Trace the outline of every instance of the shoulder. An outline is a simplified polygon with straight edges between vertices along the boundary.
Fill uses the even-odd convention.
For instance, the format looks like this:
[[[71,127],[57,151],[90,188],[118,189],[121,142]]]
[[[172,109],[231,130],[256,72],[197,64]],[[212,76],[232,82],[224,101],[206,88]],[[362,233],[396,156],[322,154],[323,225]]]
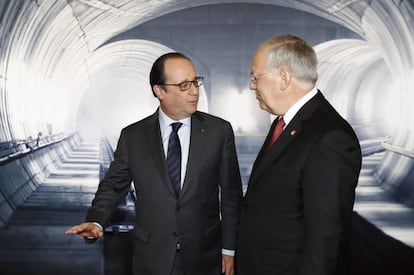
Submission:
[[[323,130],[327,132],[333,131],[337,131],[342,132],[352,137],[356,137],[354,130],[348,121],[342,117],[342,115],[338,113],[336,109],[329,103],[322,105],[320,109],[315,113],[315,117],[317,117],[316,121]]]
[[[121,134],[124,133],[131,133],[143,130],[145,130],[152,125],[153,125],[156,123],[157,126],[159,124],[158,120],[158,116],[157,113],[155,113],[140,120],[136,122],[132,123],[128,125],[122,129]]]
[[[308,144],[313,144],[317,147],[321,147],[327,150],[331,149],[334,151],[341,150],[345,151],[352,147],[352,152],[355,148],[359,150],[359,141],[357,136],[351,125],[328,103],[326,103],[317,108],[309,119],[303,123],[304,130]]]
[[[229,124],[231,123],[226,120],[217,116],[212,115],[204,112],[198,111],[196,111],[193,115],[193,119],[199,120],[200,121],[204,123],[210,124],[214,124],[218,126],[228,127],[232,125]]]
[[[355,134],[351,126],[323,95],[319,90],[318,93],[306,103],[298,113],[298,117],[306,127],[311,129],[313,133],[324,133],[332,131],[342,131],[349,135],[354,136]]]

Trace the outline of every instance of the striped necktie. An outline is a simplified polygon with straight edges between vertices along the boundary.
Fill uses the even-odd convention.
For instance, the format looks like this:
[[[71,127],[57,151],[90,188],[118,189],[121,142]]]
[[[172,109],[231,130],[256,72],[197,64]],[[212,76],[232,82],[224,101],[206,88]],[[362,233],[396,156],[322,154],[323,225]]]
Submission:
[[[172,131],[169,137],[167,157],[167,165],[171,182],[177,198],[178,198],[181,190],[181,148],[180,141],[178,135],[178,131],[182,124],[183,123],[177,122],[171,124],[172,128]]]

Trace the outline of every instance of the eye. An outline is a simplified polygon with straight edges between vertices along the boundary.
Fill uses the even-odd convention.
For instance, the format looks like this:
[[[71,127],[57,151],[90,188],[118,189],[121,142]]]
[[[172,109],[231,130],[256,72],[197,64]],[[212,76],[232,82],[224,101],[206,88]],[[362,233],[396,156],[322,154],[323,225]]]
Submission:
[[[186,81],[180,84],[180,88],[182,91],[190,89],[191,85],[193,81]]]

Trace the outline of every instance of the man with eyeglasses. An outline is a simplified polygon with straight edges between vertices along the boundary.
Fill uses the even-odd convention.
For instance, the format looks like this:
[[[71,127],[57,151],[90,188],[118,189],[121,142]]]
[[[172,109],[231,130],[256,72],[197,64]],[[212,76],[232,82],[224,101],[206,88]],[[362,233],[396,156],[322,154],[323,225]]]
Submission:
[[[158,98],[160,105],[154,114],[123,129],[114,155],[114,159],[105,177],[100,184],[86,218],[86,222],[68,229],[67,234],[76,234],[89,238],[100,238],[103,234],[103,228],[107,225],[113,211],[128,190],[132,180],[137,193],[133,267],[134,274],[155,274],[162,275],[171,274],[200,275],[234,274],[234,259],[242,196],[240,175],[234,141],[234,133],[229,122],[197,110],[199,95],[199,88],[203,83],[203,77],[198,76],[190,59],[179,53],[168,53],[155,60],[150,73],[150,83],[154,96]]]
[[[251,77],[249,88],[255,92],[260,108],[277,117],[274,122],[253,166],[243,203],[239,234],[238,248],[236,252],[236,271],[238,275],[266,274],[305,275],[350,274],[350,253],[351,221],[356,187],[361,166],[361,152],[358,140],[352,128],[335,110],[315,86],[318,77],[317,70],[317,58],[313,48],[300,38],[290,35],[284,35],[270,40],[261,45],[254,56],[251,67]]]

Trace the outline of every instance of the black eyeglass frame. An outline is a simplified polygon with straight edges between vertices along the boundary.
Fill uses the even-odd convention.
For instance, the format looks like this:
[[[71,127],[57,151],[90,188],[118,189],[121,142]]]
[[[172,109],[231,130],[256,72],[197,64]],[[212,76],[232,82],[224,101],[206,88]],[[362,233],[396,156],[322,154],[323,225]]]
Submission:
[[[164,86],[176,86],[180,88],[180,91],[185,91],[190,89],[192,84],[194,84],[195,87],[199,87],[204,84],[203,83],[204,77],[200,76],[198,76],[193,79],[194,80],[188,81],[184,81],[180,83],[176,84],[170,83],[160,83],[157,85]]]

